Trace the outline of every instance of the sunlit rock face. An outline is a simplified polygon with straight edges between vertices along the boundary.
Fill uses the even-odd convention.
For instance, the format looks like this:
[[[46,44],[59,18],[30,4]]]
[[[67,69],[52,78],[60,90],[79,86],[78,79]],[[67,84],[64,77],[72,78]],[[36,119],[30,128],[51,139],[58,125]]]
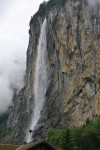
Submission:
[[[41,112],[41,116],[38,122],[34,133],[33,134],[34,139],[39,138],[37,139],[45,138],[46,133],[49,127],[55,127],[53,128],[62,127],[67,127],[80,126],[86,122],[87,118],[91,120],[95,118],[96,114],[100,114],[100,5],[96,3],[95,7],[89,7],[89,6],[86,0],[67,0],[64,5],[60,6],[55,6],[50,9],[46,16],[47,20],[47,37],[48,71],[47,88],[45,94],[46,99],[43,108]],[[11,112],[8,122],[8,131],[12,130],[12,132],[8,132],[9,134],[5,137],[5,141],[12,141],[16,143],[21,143],[23,140],[27,131],[30,122],[32,117],[31,115],[33,110],[34,104],[34,92],[35,66],[37,55],[37,49],[41,28],[43,22],[45,17],[41,15],[37,15],[35,19],[31,22],[30,31],[30,35],[29,44],[27,52],[27,61],[26,80],[26,84],[17,97],[17,100]]]

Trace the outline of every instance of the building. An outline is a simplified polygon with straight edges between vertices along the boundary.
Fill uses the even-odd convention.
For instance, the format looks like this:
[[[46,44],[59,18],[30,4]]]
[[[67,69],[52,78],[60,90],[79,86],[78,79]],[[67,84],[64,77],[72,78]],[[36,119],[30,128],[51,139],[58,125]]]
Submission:
[[[7,144],[1,144],[0,142],[0,150],[16,150],[20,145]]]
[[[56,149],[48,143],[44,141],[40,141],[42,142],[33,142],[23,145],[16,149],[17,150],[58,150]]]

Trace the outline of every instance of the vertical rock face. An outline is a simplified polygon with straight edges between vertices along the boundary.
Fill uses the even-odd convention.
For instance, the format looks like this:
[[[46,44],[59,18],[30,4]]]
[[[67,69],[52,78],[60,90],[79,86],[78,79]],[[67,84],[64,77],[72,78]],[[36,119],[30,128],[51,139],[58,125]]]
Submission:
[[[94,8],[90,8],[86,0],[66,0],[64,5],[60,6],[56,5],[51,8],[47,14],[47,50],[48,58],[49,74],[47,86],[46,97],[45,103],[43,108],[41,112],[41,117],[36,127],[33,137],[38,138],[44,138],[49,127],[67,127],[80,126],[86,122],[87,118],[94,119],[96,114],[100,114],[100,6],[98,3]],[[19,94],[12,110],[9,118],[8,123],[7,135],[4,140],[9,142],[13,140],[13,142],[17,143],[21,143],[23,140],[30,121],[32,116],[31,116],[34,105],[34,81],[35,65],[37,53],[37,49],[40,33],[41,27],[45,16],[37,14],[31,22],[30,29],[30,35],[29,44],[27,52],[27,59],[26,82],[25,87],[21,90]]]

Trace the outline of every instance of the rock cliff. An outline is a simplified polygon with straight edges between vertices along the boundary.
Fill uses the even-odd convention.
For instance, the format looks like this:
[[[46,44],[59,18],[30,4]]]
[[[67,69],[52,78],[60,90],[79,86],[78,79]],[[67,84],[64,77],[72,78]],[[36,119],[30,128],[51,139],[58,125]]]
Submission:
[[[27,65],[25,81],[25,86],[19,93],[16,97],[16,100],[10,114],[7,124],[7,133],[3,141],[9,142],[13,141],[15,143],[22,143],[31,118],[32,113],[34,105],[34,79],[35,65],[37,53],[37,47],[39,39],[41,26],[45,17],[47,18],[47,42],[48,64],[48,87],[46,93],[46,100],[43,108],[41,112],[41,117],[38,123],[35,131],[32,137],[39,138],[44,138],[49,127],[60,128],[67,127],[80,126],[86,123],[87,119],[93,120],[97,114],[100,114],[100,6],[98,2],[92,9],[88,4],[87,0],[50,0],[49,2],[41,4],[39,10],[32,18],[30,22],[30,28],[29,33],[30,35],[28,48],[27,53]]]

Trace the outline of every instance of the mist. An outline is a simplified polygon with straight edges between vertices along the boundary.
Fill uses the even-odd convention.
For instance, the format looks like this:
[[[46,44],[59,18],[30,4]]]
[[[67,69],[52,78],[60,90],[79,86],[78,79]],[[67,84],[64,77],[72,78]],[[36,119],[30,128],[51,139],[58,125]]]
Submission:
[[[14,92],[14,90],[15,90],[19,91],[24,85],[24,79],[26,63],[26,52],[28,44],[28,40],[29,36],[28,37],[29,23],[30,19],[33,14],[38,10],[39,6],[39,4],[44,0],[36,0],[38,1],[32,0],[0,0],[0,113],[2,113],[6,111],[11,104],[12,106],[12,100]]]

